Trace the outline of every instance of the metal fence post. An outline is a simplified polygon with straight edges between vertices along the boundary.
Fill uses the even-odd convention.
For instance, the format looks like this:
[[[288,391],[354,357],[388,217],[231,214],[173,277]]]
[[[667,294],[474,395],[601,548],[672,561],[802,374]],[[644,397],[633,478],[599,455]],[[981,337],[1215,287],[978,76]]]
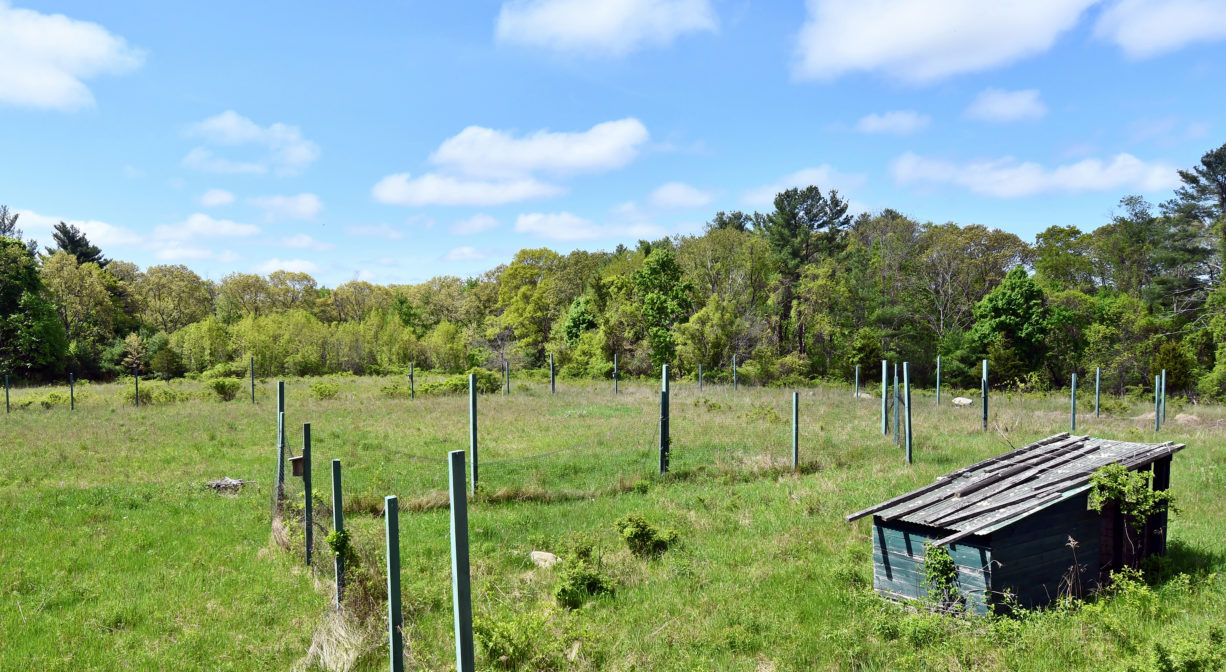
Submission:
[[[941,356],[938,354],[936,361],[936,405],[940,406],[941,384]]]
[[[253,355],[250,359],[249,369],[250,377],[250,395],[252,403],[256,404],[255,395],[255,382],[254,359]]]
[[[504,360],[504,394],[509,396],[511,390],[509,374],[509,360]]]
[[[75,410],[75,381],[73,373],[69,373],[70,399],[70,410]]]
[[[899,405],[900,395],[899,382],[898,363],[893,364],[893,418],[894,422],[893,433],[894,443],[901,444],[900,431],[900,410]]]
[[[1161,404],[1160,389],[1160,376],[1156,375],[1155,378],[1154,404],[1155,414],[1155,432],[1160,431],[1161,419],[1160,408]]]
[[[860,365],[855,365],[855,380],[854,385],[853,398],[858,399],[860,395],[859,393],[860,381]]]
[[[457,672],[473,672],[475,668],[469,557],[467,504],[464,483],[464,451],[451,451],[449,455],[452,582],[453,586],[453,608],[456,649]]]
[[[903,401],[905,408],[905,422],[904,426],[905,438],[905,456],[907,464],[912,464],[912,428],[911,405],[911,391],[909,377],[909,363],[903,362],[903,378],[904,382]]]
[[[613,372],[614,394],[618,394],[618,380],[619,376],[618,369],[618,354],[614,352],[613,359]]]
[[[1162,422],[1165,423],[1167,416],[1166,410],[1167,404],[1166,400],[1167,398],[1167,373],[1166,369],[1162,369],[1161,374],[1161,389],[1162,395],[1161,408]]]
[[[659,457],[659,474],[664,475],[668,473],[669,467],[669,450],[670,440],[669,429],[669,397],[668,364],[662,366],[662,386],[660,394]]]
[[[798,392],[794,391],[792,397],[792,466],[794,471],[798,471],[799,455],[798,443],[799,435],[799,426],[798,422],[799,416],[798,410],[799,404],[799,396]]]
[[[982,429],[986,432],[988,423],[989,405],[988,360],[984,359],[982,363],[981,393],[982,395]]]
[[[732,371],[733,377],[734,391],[738,390],[738,383],[737,360],[737,356],[734,353],[732,363]]]
[[[550,352],[549,358],[550,380],[550,388],[551,394],[556,394],[556,379],[554,359],[554,355]]]
[[[139,390],[139,369],[135,367],[133,372],[134,378],[134,396],[135,406],[138,407],[140,406]]]
[[[1095,388],[1095,418],[1100,417],[1100,395],[1101,373],[1101,367],[1096,367]]]
[[[284,381],[278,381],[277,386],[277,413],[283,413],[285,409],[285,385]]]
[[[398,508],[398,499],[395,495],[385,496],[385,528],[387,572],[389,652],[391,672],[403,672],[403,636],[402,632],[403,618],[401,606]]]
[[[4,378],[5,382],[5,394],[6,410],[6,414],[10,412],[10,400],[9,402],[10,392],[9,394],[10,386],[9,375],[6,374]]]
[[[881,429],[883,437],[888,435],[888,422],[887,417],[888,413],[887,409],[888,401],[887,361],[882,359],[881,372]]]
[[[475,496],[478,484],[478,431],[477,408],[477,385],[476,374],[469,374],[469,408],[470,424],[469,431],[470,437],[471,471],[472,491]]]
[[[279,412],[278,417],[277,465],[276,472],[275,508],[279,510],[280,505],[284,497],[284,488],[286,452],[286,447],[284,427],[284,412]]]
[[[311,567],[313,548],[313,501],[312,478],[311,433],[311,423],[303,423],[303,450],[302,454],[304,495],[304,512],[305,564]]]
[[[411,361],[410,366],[409,376],[410,392],[410,396],[411,400],[415,400],[415,363]]]
[[[703,374],[702,365],[700,362],[698,365],[698,387],[700,391],[703,389]]]
[[[1071,396],[1070,419],[1070,431],[1071,433],[1076,431],[1076,421],[1077,385],[1077,374],[1074,372],[1071,379]]]
[[[344,529],[343,502],[342,497],[342,480],[341,463],[339,459],[332,459],[332,506],[333,530],[338,533],[342,533]],[[345,567],[343,554],[334,554],[335,580],[335,606],[339,610],[343,601]]]

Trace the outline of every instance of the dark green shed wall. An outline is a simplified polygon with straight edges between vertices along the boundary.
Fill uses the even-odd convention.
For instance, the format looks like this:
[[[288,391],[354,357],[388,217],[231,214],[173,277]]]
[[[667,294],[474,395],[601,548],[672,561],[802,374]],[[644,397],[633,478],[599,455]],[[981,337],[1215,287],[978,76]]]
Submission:
[[[884,522],[874,515],[873,525],[874,587],[878,592],[895,598],[910,599],[925,599],[929,593],[923,578],[924,544],[949,535],[950,531],[898,521]],[[973,539],[949,545],[948,549],[958,568],[958,589],[965,596],[971,609],[977,613],[986,613],[985,599],[992,581],[991,552],[987,545],[978,543]]]
[[[1102,532],[1102,516],[1098,512],[1087,510],[1088,493],[1081,493],[992,533],[990,539],[994,562],[992,590],[998,596],[1010,590],[1020,605],[1027,608],[1047,604],[1068,591],[1087,593],[1098,586],[1100,557],[1099,549]],[[1076,550],[1068,546],[1070,537],[1076,541]],[[1063,585],[1067,575],[1071,585]]]

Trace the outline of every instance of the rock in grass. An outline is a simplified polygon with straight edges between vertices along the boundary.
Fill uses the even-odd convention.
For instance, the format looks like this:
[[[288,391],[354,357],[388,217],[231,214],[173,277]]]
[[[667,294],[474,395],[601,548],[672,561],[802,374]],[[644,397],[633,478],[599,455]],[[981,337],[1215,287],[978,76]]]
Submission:
[[[533,563],[538,567],[547,568],[555,564],[558,560],[555,554],[543,551],[531,551],[530,556]]]
[[[967,407],[974,403],[972,399],[965,397],[956,397],[951,401],[954,407]]]

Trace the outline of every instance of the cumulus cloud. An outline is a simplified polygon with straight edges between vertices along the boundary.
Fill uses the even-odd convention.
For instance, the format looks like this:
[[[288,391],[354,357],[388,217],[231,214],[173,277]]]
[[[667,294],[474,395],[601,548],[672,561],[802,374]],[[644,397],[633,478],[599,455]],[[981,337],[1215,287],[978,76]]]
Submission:
[[[1226,38],[1226,12],[1220,0],[1120,0],[1101,13],[1095,26],[1095,35],[1113,42],[1129,57],[1139,59],[1177,50],[1194,43],[1212,42]]]
[[[451,233],[459,235],[470,235],[484,232],[496,228],[499,222],[494,218],[486,214],[478,213],[468,218],[457,221],[450,228]]]
[[[197,238],[222,237],[249,237],[259,233],[260,229],[256,226],[225,219],[216,219],[204,213],[194,213],[184,221],[171,225],[160,225],[153,230],[153,237],[160,240],[187,240]]]
[[[1119,154],[1109,160],[1091,158],[1053,168],[1047,168],[1035,162],[1022,162],[1012,157],[959,163],[907,153],[894,160],[891,167],[895,180],[901,184],[931,184],[960,186],[978,194],[1001,198],[1013,198],[1055,193],[1075,193],[1129,189],[1145,192],[1164,191],[1180,184],[1176,168],[1163,162],[1147,162],[1126,153]]]
[[[536,47],[589,55],[621,56],[643,48],[665,46],[681,35],[698,32],[717,32],[718,19],[708,0],[604,0],[597,2],[582,0],[515,0],[503,4],[496,23],[495,36],[499,43]]]
[[[908,135],[924,129],[931,123],[931,117],[909,110],[893,111],[880,114],[873,113],[859,119],[855,127],[857,131],[870,134],[881,134]]]
[[[648,131],[638,119],[628,118],[597,124],[585,132],[552,132],[545,129],[520,137],[506,131],[476,126],[467,127],[457,135],[444,141],[430,157],[432,163],[465,175],[490,178],[522,177],[537,172],[565,174],[600,172],[623,167],[633,160],[649,138]]]
[[[49,242],[55,225],[62,221],[77,228],[85,233],[90,242],[104,248],[118,246],[129,246],[139,244],[143,239],[137,232],[96,220],[76,220],[43,215],[31,210],[14,210],[19,216],[19,223],[26,237]]]
[[[648,203],[660,208],[677,209],[696,208],[704,206],[710,203],[712,199],[711,194],[681,182],[669,182],[655,189],[648,197]]]
[[[776,195],[789,188],[802,188],[815,185],[821,188],[824,194],[832,190],[838,190],[843,198],[847,198],[847,192],[865,184],[867,178],[862,174],[848,174],[839,172],[827,164],[816,167],[803,169],[788,175],[772,183],[746,191],[742,197],[742,201],[746,206],[763,207],[772,204]]]
[[[323,208],[321,201],[316,195],[309,193],[305,193],[294,196],[277,195],[249,198],[248,203],[264,211],[266,218],[270,219],[283,219],[306,220],[313,219]]]
[[[214,207],[228,205],[235,202],[235,197],[233,193],[222,189],[208,189],[200,198],[201,205],[208,207]]]
[[[606,232],[594,222],[564,211],[557,213],[537,213],[519,214],[514,226],[514,232],[534,235],[548,239],[564,241],[583,240],[601,237]]]
[[[268,274],[279,270],[284,271],[308,273],[314,273],[318,271],[318,266],[312,262],[300,259],[284,260],[277,258],[272,258],[253,267],[253,271],[263,274]]]
[[[208,147],[194,147],[183,159],[183,165],[209,172],[263,174],[273,172],[279,175],[296,175],[319,157],[319,148],[315,143],[303,137],[299,127],[276,123],[263,127],[232,110],[227,111],[189,126],[185,132],[188,137],[198,138],[210,145],[249,149],[257,155],[238,160],[218,156]]]
[[[83,81],[104,74],[122,74],[136,69],[143,63],[144,55],[140,50],[129,47],[123,38],[114,35],[98,24],[69,18],[61,14],[44,14],[31,10],[13,8],[7,0],[0,0],[0,75],[0,102],[35,108],[70,110],[93,106],[95,102],[93,94]]]
[[[335,248],[335,244],[319,241],[306,234],[295,234],[297,235],[286,237],[281,239],[281,244],[286,247],[304,249],[310,249],[318,251],[327,251]]]
[[[1048,109],[1040,99],[1040,93],[1038,89],[1010,91],[993,88],[988,88],[978,94],[965,111],[966,117],[983,121],[998,123],[1004,123],[1039,119],[1046,115]]]
[[[480,260],[485,258],[485,254],[472,247],[466,246],[463,246],[452,249],[443,256],[443,260],[448,261],[473,261]]]
[[[801,79],[830,80],[851,72],[874,72],[910,83],[923,84],[961,73],[977,72],[1009,64],[1050,50],[1059,35],[1075,26],[1083,11],[1099,0],[1030,0],[1026,2],[994,3],[988,11],[981,0],[807,0],[807,18],[798,35],[794,75]]]
[[[525,178],[495,181],[466,179],[430,173],[413,179],[408,172],[386,176],[372,188],[372,195],[376,201],[387,204],[415,206],[442,205],[490,206],[559,195],[565,191],[560,187],[540,182],[532,178]]]

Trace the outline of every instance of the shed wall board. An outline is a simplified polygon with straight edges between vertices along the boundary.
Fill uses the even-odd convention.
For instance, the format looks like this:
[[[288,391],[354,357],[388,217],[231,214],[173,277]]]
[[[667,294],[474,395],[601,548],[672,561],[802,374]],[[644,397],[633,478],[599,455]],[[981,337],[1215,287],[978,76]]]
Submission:
[[[1048,603],[1061,593],[1061,580],[1074,564],[1074,551],[1067,546],[1070,537],[1077,541],[1076,564],[1083,567],[1080,576],[1082,591],[1086,593],[1098,584],[1099,546],[1103,523],[1099,513],[1087,509],[1088,493],[1082,493],[995,532],[990,536],[994,562],[992,591],[997,595],[1011,590],[1021,606],[1030,607]]]
[[[924,600],[929,593],[923,577],[924,543],[935,541],[951,533],[947,530],[930,528],[901,521],[883,521],[875,515],[873,523],[874,588],[880,593],[893,597]],[[967,597],[969,607],[976,613],[986,613],[985,597],[991,584],[991,553],[986,545],[970,540],[946,546],[957,567],[957,585],[960,592]]]

